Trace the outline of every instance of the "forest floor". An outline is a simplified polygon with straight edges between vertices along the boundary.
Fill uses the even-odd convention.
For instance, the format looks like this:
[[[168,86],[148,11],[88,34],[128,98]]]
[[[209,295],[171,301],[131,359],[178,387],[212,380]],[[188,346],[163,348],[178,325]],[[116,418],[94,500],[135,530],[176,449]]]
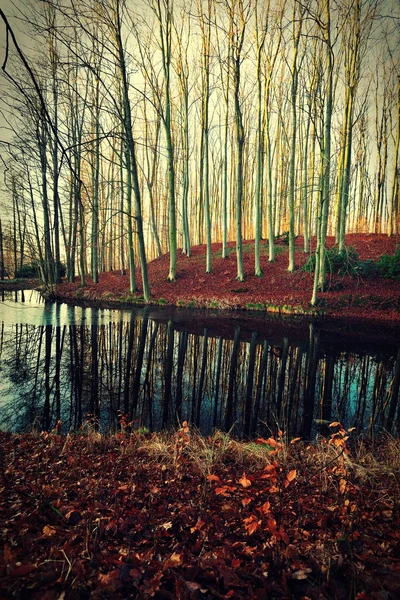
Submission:
[[[75,435],[39,432],[23,435],[0,432],[1,454],[0,489],[0,599],[54,600],[117,599],[196,600],[200,599],[293,600],[394,600],[400,598],[400,441],[388,437],[380,440],[351,442],[339,424],[330,424],[332,435],[309,444],[295,439],[290,444],[279,437],[243,443],[217,431],[211,438],[202,438],[183,424],[180,430],[170,434],[120,433],[105,437],[88,428]]]
[[[309,257],[302,250],[303,241],[300,236],[296,241],[296,270],[288,273],[288,247],[281,242],[277,243],[276,261],[272,263],[268,262],[268,242],[262,241],[261,259],[262,277],[254,276],[254,241],[243,241],[245,281],[241,282],[236,280],[237,269],[235,243],[230,243],[228,257],[221,259],[221,244],[212,244],[212,273],[205,274],[205,246],[193,246],[191,258],[178,251],[177,266],[177,280],[173,284],[166,281],[169,270],[169,253],[149,262],[148,268],[152,305],[220,309],[243,309],[282,314],[338,317],[343,318],[371,319],[400,323],[400,280],[352,276],[348,273],[328,275],[328,290],[319,294],[318,306],[310,307],[314,274],[301,269]],[[143,304],[140,272],[137,268],[136,278],[139,292],[133,294],[129,293],[129,275],[121,275],[120,270],[99,274],[99,283],[95,284],[88,278],[85,286],[81,287],[79,278],[73,283],[61,283],[52,293],[52,297],[57,300],[101,306]],[[383,254],[394,254],[400,243],[400,236],[389,237],[376,234],[351,234],[346,237],[346,246],[354,248],[362,261],[376,260]],[[334,238],[328,238],[327,245],[330,249],[334,244]]]

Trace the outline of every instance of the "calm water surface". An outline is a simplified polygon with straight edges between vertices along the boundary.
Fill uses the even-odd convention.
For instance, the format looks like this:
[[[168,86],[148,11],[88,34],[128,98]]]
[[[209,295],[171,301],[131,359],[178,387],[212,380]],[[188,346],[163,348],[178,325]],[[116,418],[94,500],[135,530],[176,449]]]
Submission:
[[[332,331],[325,325],[273,319],[241,313],[224,315],[195,311],[141,309],[132,311],[83,308],[45,302],[36,291],[3,292],[0,298],[0,428],[12,431],[51,430],[61,418],[63,431],[82,428],[93,422],[104,431],[117,430],[120,414],[126,415],[134,428],[145,427],[150,430],[174,428],[185,419],[206,434],[217,428],[245,438],[273,433],[279,428],[292,436],[311,438],[319,432],[328,433],[327,424],[337,420],[362,432],[387,430],[396,435],[400,432],[399,392],[400,378],[400,342],[393,332],[378,332],[338,330]]]

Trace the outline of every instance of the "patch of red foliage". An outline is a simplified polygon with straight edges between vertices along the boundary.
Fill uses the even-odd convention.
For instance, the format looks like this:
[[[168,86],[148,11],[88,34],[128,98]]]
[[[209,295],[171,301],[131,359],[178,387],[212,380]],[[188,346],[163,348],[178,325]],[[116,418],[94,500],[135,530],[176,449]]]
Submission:
[[[190,452],[194,440],[186,424],[165,443],[170,450],[168,461],[148,452],[135,434],[120,434],[107,438],[93,434],[67,437],[55,434],[17,435],[1,433],[0,510],[2,525],[0,539],[0,597],[45,600],[67,600],[112,598],[197,600],[202,599],[323,599],[392,600],[400,597],[399,514],[396,504],[396,465],[361,476],[362,469],[353,471],[346,446],[346,432],[340,428],[329,440],[315,447],[294,442],[283,451],[280,439],[257,440],[265,449],[265,461],[254,466],[242,460],[229,459],[202,473]],[[379,443],[373,449],[379,462]],[[216,451],[216,437],[208,442]],[[382,446],[381,451],[388,452],[391,446]]]
[[[243,241],[245,282],[236,281],[237,270],[235,242],[229,244],[229,254],[226,259],[221,259],[221,244],[212,244],[212,273],[205,274],[205,246],[194,247],[190,258],[178,250],[177,269],[177,281],[173,283],[166,281],[169,270],[169,254],[164,255],[151,262],[148,267],[152,298],[150,303],[195,307],[267,310],[273,312],[305,314],[326,314],[333,317],[338,317],[400,321],[400,284],[399,280],[379,279],[364,279],[347,275],[331,275],[328,280],[329,290],[319,294],[319,304],[317,309],[311,309],[309,304],[312,295],[313,275],[301,269],[308,257],[302,250],[303,240],[299,237],[296,241],[296,269],[292,274],[287,271],[288,262],[287,247],[279,243],[275,263],[268,262],[268,245],[263,241],[260,261],[263,277],[254,276],[254,241]],[[122,276],[120,272],[100,273],[98,285],[89,280],[85,288],[80,288],[78,279],[73,284],[63,283],[56,288],[55,295],[58,299],[110,303],[140,302],[140,291],[136,294],[129,294],[129,275]],[[383,254],[393,254],[400,243],[400,238],[374,234],[351,234],[346,237],[346,246],[354,246],[361,260],[376,259]],[[334,238],[330,237],[327,241],[328,248],[334,246]],[[137,280],[140,290],[142,277],[137,269]]]

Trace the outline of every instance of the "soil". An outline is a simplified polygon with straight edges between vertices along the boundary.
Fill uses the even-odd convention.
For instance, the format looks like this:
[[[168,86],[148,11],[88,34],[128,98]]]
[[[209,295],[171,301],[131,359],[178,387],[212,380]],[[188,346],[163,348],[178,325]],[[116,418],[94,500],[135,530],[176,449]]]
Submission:
[[[310,307],[310,300],[312,295],[313,275],[301,269],[309,257],[303,251],[303,240],[300,236],[296,241],[296,270],[290,274],[287,270],[288,260],[288,247],[278,241],[276,260],[272,263],[268,262],[268,249],[266,241],[262,243],[261,259],[262,277],[254,276],[254,241],[243,241],[245,281],[237,281],[235,243],[229,243],[229,254],[225,259],[221,259],[221,244],[212,244],[212,273],[205,274],[205,246],[193,247],[190,259],[179,250],[177,260],[177,281],[172,283],[166,281],[169,270],[169,254],[164,255],[149,263],[148,268],[152,305],[196,308],[261,311],[278,314],[303,315],[341,319],[373,320],[388,323],[400,323],[400,280],[390,279],[353,277],[348,274],[334,274],[328,276],[328,290],[319,294],[317,307]],[[99,273],[99,284],[94,284],[88,277],[86,285],[82,288],[78,277],[73,284],[64,282],[51,292],[51,297],[56,300],[102,306],[143,305],[140,272],[137,268],[136,277],[138,292],[129,293],[129,274],[121,275],[120,271]],[[400,236],[390,236],[374,234],[351,234],[346,237],[346,248],[354,247],[361,260],[376,260],[383,254],[394,254],[400,243]],[[328,248],[334,246],[334,238],[330,236],[327,241]]]

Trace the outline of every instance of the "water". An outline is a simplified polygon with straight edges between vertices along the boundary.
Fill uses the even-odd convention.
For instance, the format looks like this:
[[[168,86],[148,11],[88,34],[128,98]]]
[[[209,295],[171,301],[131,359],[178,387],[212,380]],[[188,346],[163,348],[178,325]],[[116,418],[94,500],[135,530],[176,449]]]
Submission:
[[[0,305],[0,428],[12,431],[51,430],[61,418],[63,431],[96,425],[103,431],[118,431],[120,417],[125,414],[132,427],[156,430],[177,427],[184,419],[207,435],[217,428],[245,438],[270,435],[280,429],[292,437],[300,436],[308,440],[318,433],[327,434],[329,422],[338,421],[361,432],[387,431],[398,435],[400,428],[399,394],[400,374],[400,345],[396,331],[358,327],[319,325],[291,320],[268,319],[265,315],[231,314],[161,309],[115,310],[83,308],[44,302],[36,291],[2,293]]]

